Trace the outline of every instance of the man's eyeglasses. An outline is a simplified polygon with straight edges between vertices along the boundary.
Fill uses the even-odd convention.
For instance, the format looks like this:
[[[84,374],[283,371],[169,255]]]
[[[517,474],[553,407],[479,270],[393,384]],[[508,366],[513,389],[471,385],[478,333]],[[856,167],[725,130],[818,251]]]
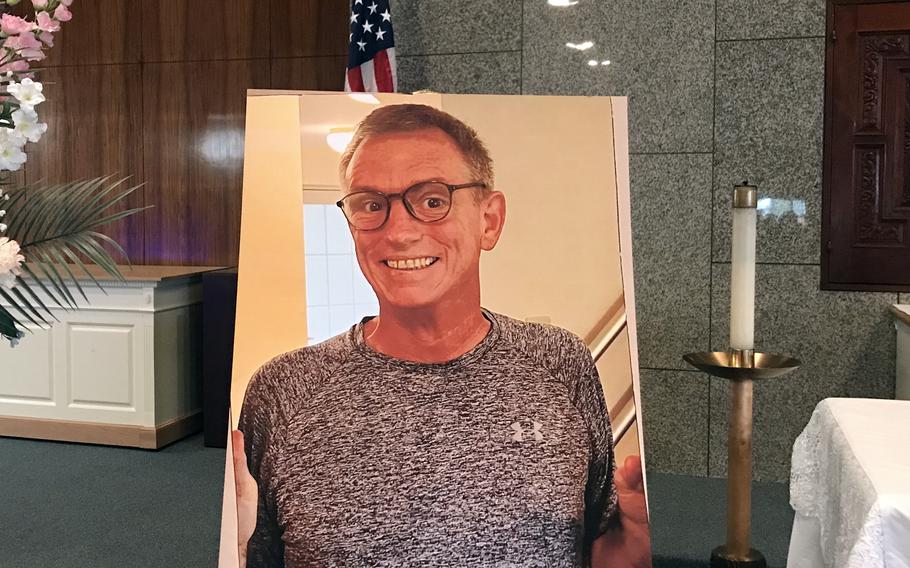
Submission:
[[[399,193],[389,194],[373,190],[352,192],[335,204],[342,210],[350,225],[359,230],[375,230],[381,228],[387,221],[390,215],[391,201],[396,198],[400,198],[409,214],[414,218],[422,222],[429,223],[443,220],[452,208],[452,193],[456,190],[466,188],[487,188],[485,184],[478,182],[456,185],[452,185],[437,181],[429,181],[416,184]]]

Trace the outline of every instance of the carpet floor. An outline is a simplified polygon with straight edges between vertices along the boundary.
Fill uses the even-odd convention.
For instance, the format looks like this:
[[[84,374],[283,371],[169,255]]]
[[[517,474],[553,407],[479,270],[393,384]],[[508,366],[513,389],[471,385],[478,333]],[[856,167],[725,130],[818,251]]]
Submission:
[[[224,450],[205,448],[200,434],[157,451],[28,440],[0,437],[0,568],[215,567],[217,562],[224,456]],[[648,476],[652,519],[652,537],[656,567],[707,567],[711,549],[724,541],[725,480],[654,473]],[[784,566],[793,514],[788,503],[787,484],[755,483],[753,491],[753,546],[764,553],[771,568]]]

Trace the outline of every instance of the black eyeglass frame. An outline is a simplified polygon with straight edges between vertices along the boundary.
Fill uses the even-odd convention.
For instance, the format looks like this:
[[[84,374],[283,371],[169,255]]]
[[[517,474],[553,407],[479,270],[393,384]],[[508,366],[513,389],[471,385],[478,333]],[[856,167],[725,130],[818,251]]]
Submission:
[[[372,231],[381,229],[388,221],[391,212],[392,200],[396,198],[400,199],[403,205],[412,218],[423,223],[433,223],[441,221],[447,217],[453,206],[452,193],[458,189],[478,187],[477,188],[487,189],[487,184],[480,182],[471,182],[463,184],[450,184],[437,180],[427,180],[415,184],[407,188],[401,192],[388,194],[377,190],[364,190],[351,193],[335,203],[340,208],[348,223],[353,227],[362,231]],[[407,192],[413,189],[427,184],[438,184],[446,187],[449,192],[449,205],[448,209],[444,215],[438,219],[428,221],[418,218],[408,202],[404,197]],[[344,203],[345,199],[358,194],[370,194],[382,196],[387,200],[388,206],[385,211],[385,217],[381,223],[376,227],[372,229],[363,229],[356,226],[348,217],[344,208]]]

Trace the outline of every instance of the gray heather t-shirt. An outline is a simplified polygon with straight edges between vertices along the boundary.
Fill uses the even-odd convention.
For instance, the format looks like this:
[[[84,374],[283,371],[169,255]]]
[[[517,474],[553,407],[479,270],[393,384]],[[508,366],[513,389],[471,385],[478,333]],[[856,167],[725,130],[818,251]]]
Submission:
[[[435,364],[408,362],[376,352],[364,342],[361,322],[347,332],[319,344],[282,354],[259,369],[248,388],[240,419],[250,470],[260,485],[257,527],[248,547],[248,566],[405,567],[576,567],[586,563],[591,542],[616,520],[617,503],[613,479],[614,462],[611,430],[598,375],[588,349],[578,337],[558,327],[521,321],[483,310],[492,325],[486,337],[475,348],[451,361]]]

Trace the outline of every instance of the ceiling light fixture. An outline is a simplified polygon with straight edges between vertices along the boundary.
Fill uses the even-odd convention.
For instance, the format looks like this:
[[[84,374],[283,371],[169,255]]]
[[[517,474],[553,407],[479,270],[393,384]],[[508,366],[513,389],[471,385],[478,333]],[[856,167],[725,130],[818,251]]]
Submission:
[[[337,153],[343,153],[353,137],[355,131],[350,127],[337,127],[329,129],[331,131],[327,134],[326,139],[327,144]]]
[[[567,47],[581,51],[584,51],[594,46],[594,42],[590,41],[586,41],[581,43],[576,43],[568,42],[564,45]]]
[[[377,105],[381,103],[378,98],[371,94],[367,93],[349,93],[348,97],[358,102]]]

